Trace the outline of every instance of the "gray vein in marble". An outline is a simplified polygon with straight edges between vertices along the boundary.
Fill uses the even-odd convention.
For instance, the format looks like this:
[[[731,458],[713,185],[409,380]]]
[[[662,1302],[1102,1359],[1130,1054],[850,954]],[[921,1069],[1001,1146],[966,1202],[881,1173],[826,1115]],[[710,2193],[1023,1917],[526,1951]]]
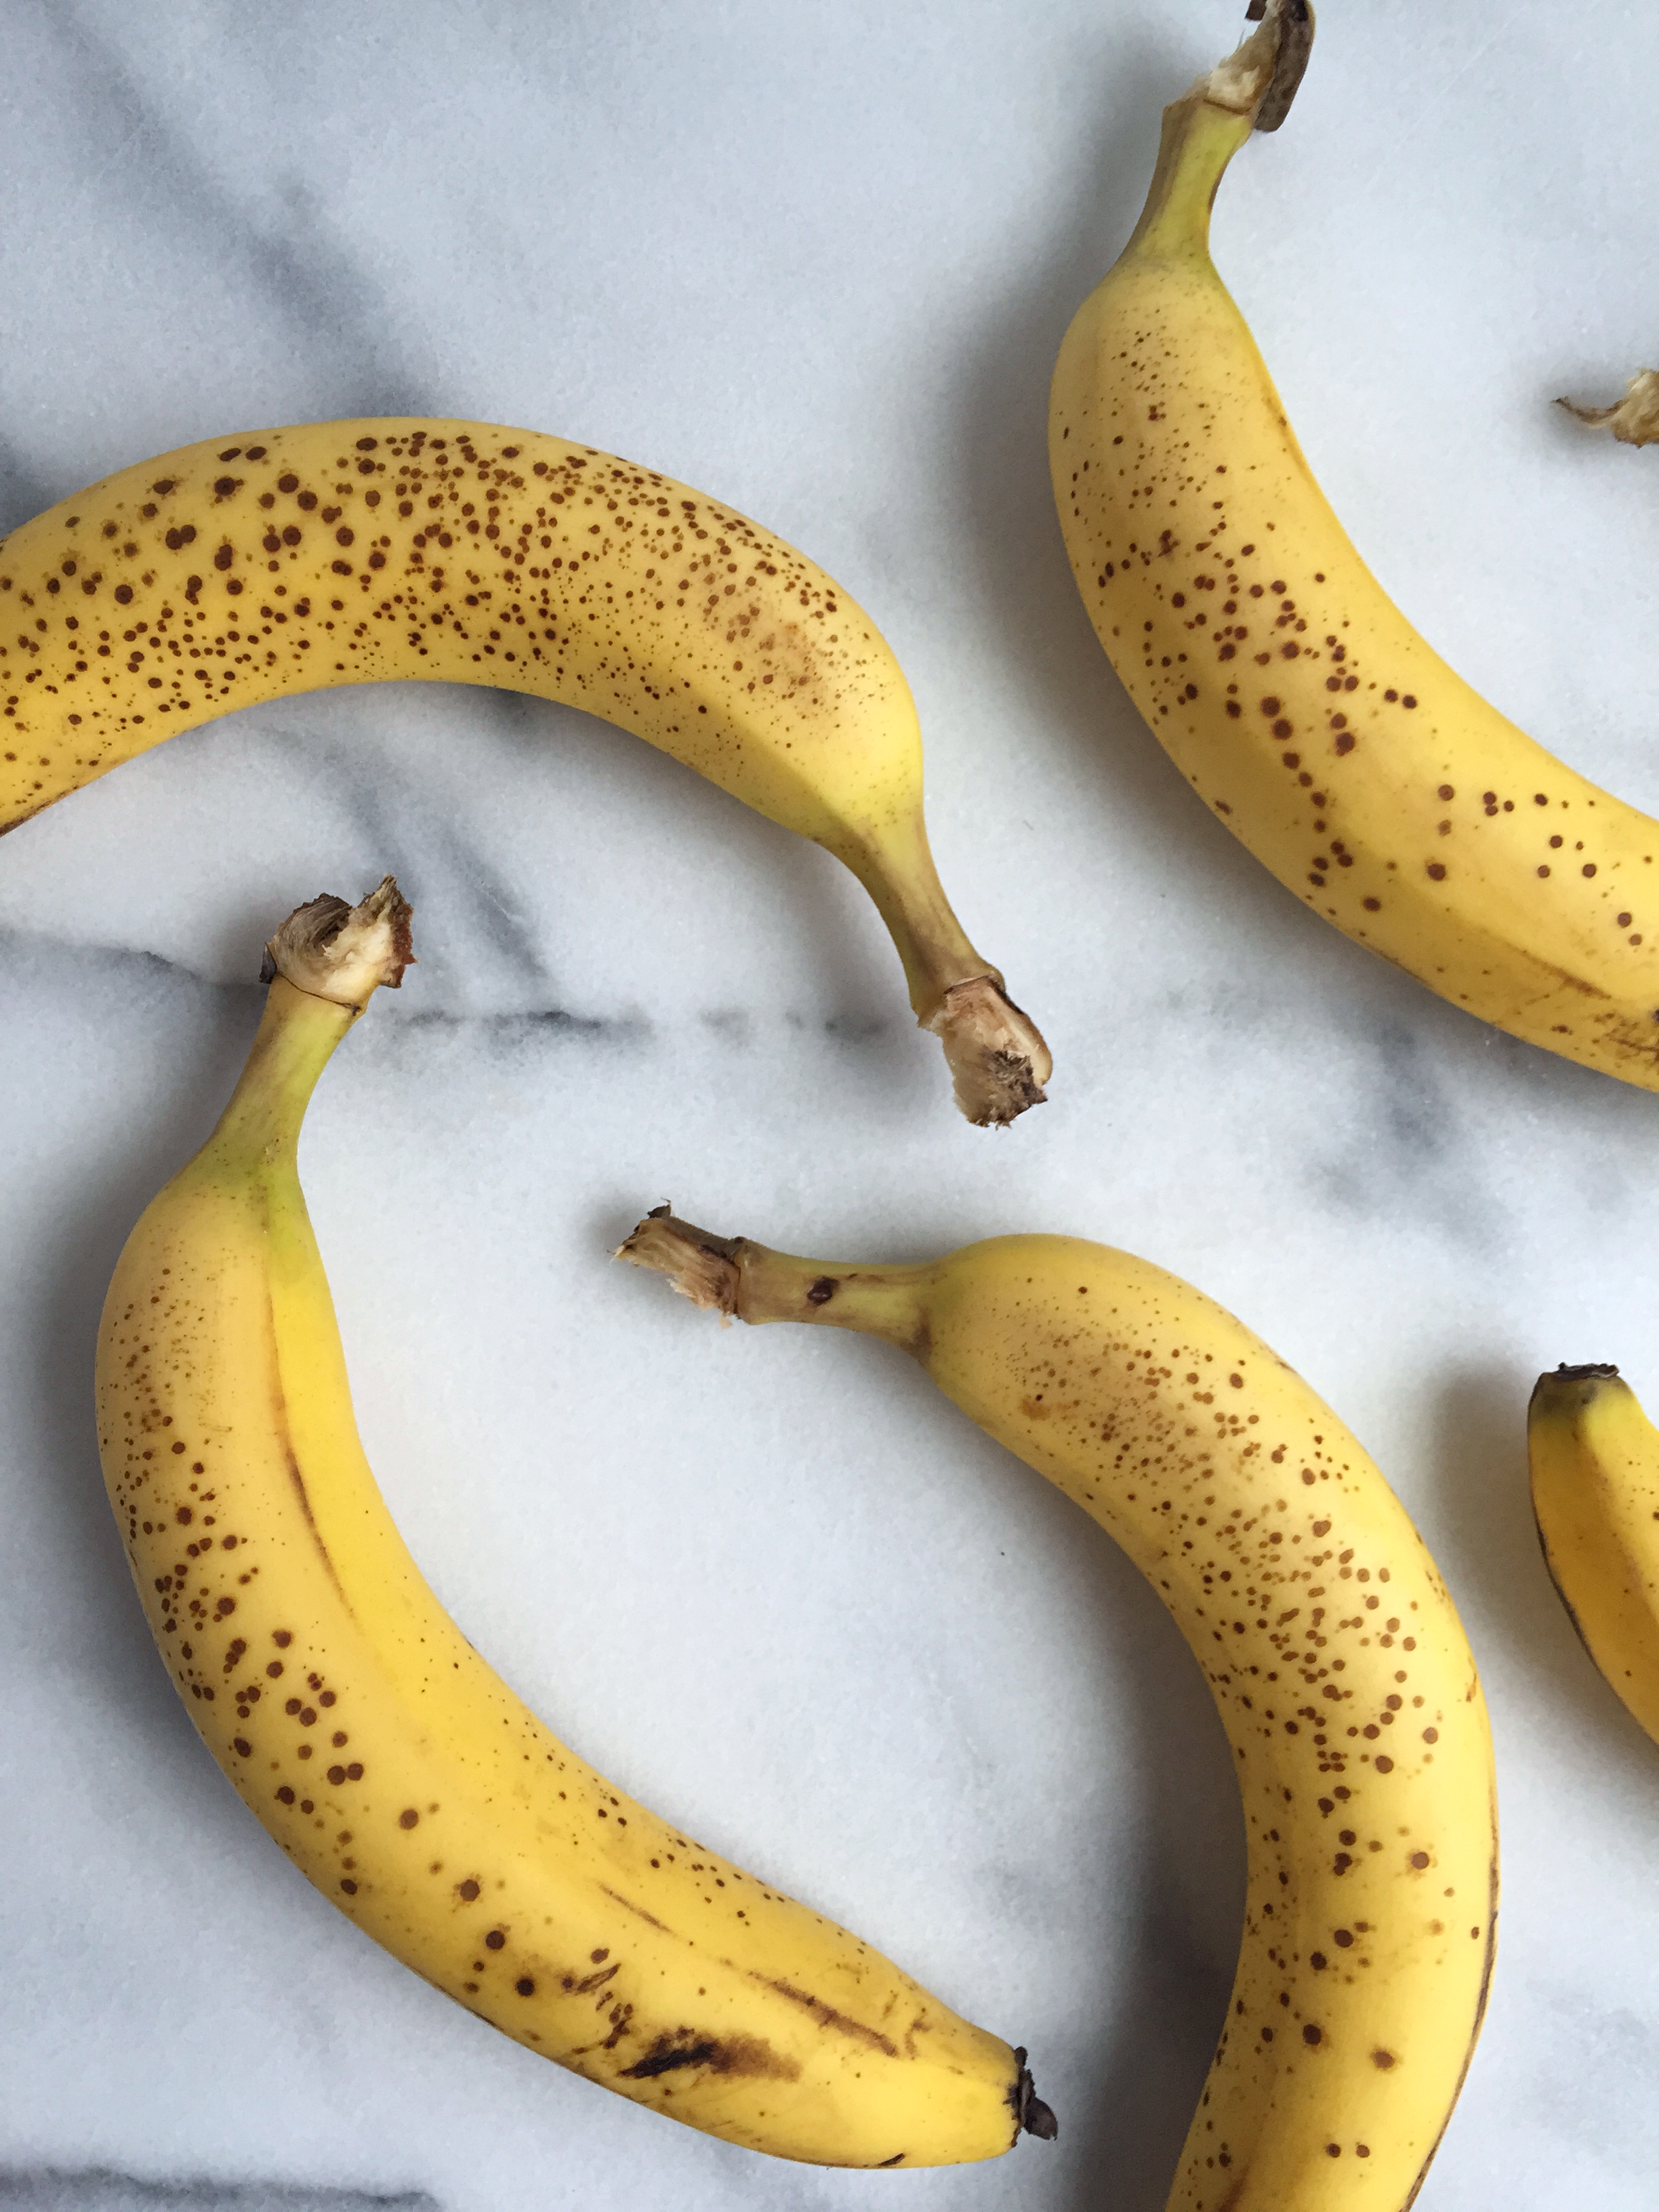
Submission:
[[[148,2179],[100,2166],[82,2169],[0,2167],[0,2205],[17,2208],[17,2212],[438,2212],[440,2200],[423,2190],[386,2193],[350,2188],[315,2188],[265,2181],[230,2183],[194,2179]]]
[[[1480,1165],[1442,1060],[1424,1049],[1424,1039],[1403,1024],[1385,1024],[1349,1041],[1370,1074],[1356,1086],[1353,1115],[1345,1132],[1345,1152],[1315,1164],[1312,1178],[1322,1198],[1352,1217],[1370,1219],[1393,1216],[1409,1197],[1413,1212],[1475,1249],[1486,1248],[1498,1225],[1495,1198],[1476,1186]]]
[[[405,778],[389,778],[379,769],[379,752],[321,737],[303,718],[260,714],[261,726],[295,757],[289,772],[295,779],[325,763],[331,799],[356,830],[365,847],[408,884],[430,883],[446,869],[471,896],[473,927],[508,975],[544,986],[549,974],[523,901],[514,894],[509,878],[453,814],[422,803]],[[482,688],[465,699],[466,714],[495,725],[505,720],[520,732],[530,719],[557,717],[557,707]],[[456,958],[427,950],[417,917],[416,933],[424,966],[441,969]],[[477,947],[471,946],[466,963],[477,972]],[[409,834],[411,811],[418,821],[418,835]]]
[[[389,362],[379,335],[386,322],[383,294],[366,266],[341,250],[321,228],[318,204],[303,181],[291,179],[280,187],[281,205],[268,217],[232,194],[195,150],[190,135],[152,103],[120,46],[93,23],[86,9],[46,5],[32,12],[64,55],[77,78],[73,108],[94,173],[113,157],[123,162],[123,190],[130,198],[148,199],[156,226],[172,235],[191,234],[199,244],[204,270],[235,274],[258,294],[266,310],[292,330],[296,350],[312,364],[311,383],[330,413],[392,415],[430,412],[416,382],[402,366]]]
[[[485,1051],[496,1041],[510,1045],[576,1039],[638,1046],[658,1036],[659,1025],[643,1014],[590,1015],[550,1005],[494,1011],[410,1006],[406,1000],[380,1009],[374,1033],[388,1042],[392,1032],[471,1031]],[[125,971],[152,984],[173,978],[253,1005],[262,995],[257,981],[227,982],[183,960],[137,946],[76,943],[0,926],[0,978],[60,959],[72,970],[118,975]],[[814,1030],[838,1044],[859,1048],[882,1043],[896,1027],[883,1017],[855,1012],[815,1018],[788,1009],[778,1019],[791,1031]],[[693,1018],[727,1046],[745,1048],[754,1044],[764,1019],[741,1007],[722,1006],[698,1011]]]
[[[398,1026],[405,1035],[427,1030],[469,1031],[484,1052],[503,1046],[510,1049],[558,1041],[585,1041],[636,1044],[652,1036],[652,1024],[639,1017],[602,1018],[574,1014],[563,1009],[551,1007],[492,1013],[469,1013],[428,1009],[404,1015]]]
[[[177,958],[143,947],[114,944],[69,943],[48,934],[0,927],[0,977],[20,986],[33,982],[48,969],[62,965],[65,974],[124,979],[126,989],[142,991],[179,981],[234,999],[244,996],[251,1005],[264,994],[256,979],[228,983]]]
[[[22,982],[33,972],[61,961],[69,972],[131,977],[135,987],[155,986],[172,980],[189,983],[220,996],[228,1004],[246,1000],[251,1017],[264,994],[258,981],[227,982],[180,960],[144,948],[106,945],[67,945],[54,938],[0,927],[0,978]],[[641,1016],[589,1017],[553,1006],[492,1012],[438,1008],[400,1009],[393,1003],[368,1034],[388,1042],[392,1033],[433,1030],[473,1030],[482,1040],[567,1037],[637,1043],[653,1034],[653,1025]]]

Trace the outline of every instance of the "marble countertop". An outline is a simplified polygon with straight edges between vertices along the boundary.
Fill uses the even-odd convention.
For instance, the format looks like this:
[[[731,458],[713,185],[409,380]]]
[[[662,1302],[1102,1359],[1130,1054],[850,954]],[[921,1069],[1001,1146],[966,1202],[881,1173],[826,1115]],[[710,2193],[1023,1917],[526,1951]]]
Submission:
[[[1297,1366],[1371,1448],[1438,1558],[1478,1651],[1499,1753],[1506,1893],[1492,2013],[1422,2212],[1639,2212],[1659,2162],[1659,1758],[1589,1666],[1542,1571],[1525,1497],[1522,1409],[1540,1367],[1612,1358],[1658,1404],[1659,1101],[1487,1030],[1323,927],[1195,805],[1118,688],[1073,591],[1047,488],[1045,390],[1059,337],[1139,207],[1162,105],[1232,42],[1239,11],[1216,0],[599,5],[11,0],[0,110],[0,530],[125,463],[229,428],[368,413],[450,413],[556,430],[661,467],[765,520],[837,575],[893,642],[921,707],[933,843],[954,903],[1054,1048],[1051,1103],[999,1138],[960,1123],[872,910],[836,866],[631,738],[568,710],[501,694],[406,685],[304,696],[180,736],[0,844],[0,2203],[51,2209],[646,2206],[1157,2212],[1217,2033],[1239,1933],[1243,1838],[1224,1741],[1196,1671],[1155,1598],[1105,1538],[876,1345],[827,1333],[720,1331],[605,1253],[653,1202],[796,1250],[908,1258],[1009,1229],[1065,1231],[1128,1246],[1203,1285]],[[259,944],[295,901],[391,870],[415,901],[422,963],[342,1050],[310,1116],[304,1164],[372,1460],[412,1549],[466,1631],[555,1728],[647,1802],[871,1936],[961,2010],[1026,2045],[1063,2132],[990,2166],[890,2177],[778,2166],[676,2128],[549,2067],[451,2005],[361,1936],[289,1867],[223,1784],[155,1658],[101,1492],[89,1383],[101,1292],[133,1218],[213,1121],[257,1018]],[[1659,464],[1575,429],[1552,398],[1609,398],[1657,352],[1659,15],[1644,7],[1333,5],[1291,121],[1228,177],[1215,244],[1326,489],[1383,581],[1456,667],[1577,767],[1659,811]]]

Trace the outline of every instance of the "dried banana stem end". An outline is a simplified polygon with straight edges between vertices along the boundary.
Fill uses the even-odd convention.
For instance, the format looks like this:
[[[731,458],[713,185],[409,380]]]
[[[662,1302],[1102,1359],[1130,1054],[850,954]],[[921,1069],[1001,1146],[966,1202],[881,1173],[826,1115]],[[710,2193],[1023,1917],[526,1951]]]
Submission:
[[[399,988],[405,968],[414,963],[411,931],[412,908],[399,891],[394,878],[389,875],[355,908],[336,895],[324,894],[295,910],[268,942],[262,980],[268,982],[278,975],[308,994],[361,1012],[376,987]]]
[[[725,1327],[738,1312],[740,1280],[739,1255],[743,1240],[721,1238],[674,1217],[669,1204],[653,1209],[611,1255],[665,1275],[674,1290],[698,1306],[717,1311]]]
[[[1046,1102],[1045,1085],[1052,1073],[1052,1058],[1039,1030],[990,976],[981,976],[951,985],[923,1026],[940,1037],[953,1082],[956,1101],[962,1113],[977,1127],[1006,1127],[1030,1107]]]
[[[1631,379],[1623,398],[1605,408],[1586,409],[1563,397],[1556,403],[1588,426],[1608,428],[1617,440],[1637,446],[1659,442],[1659,369],[1643,369]]]
[[[1310,0],[1250,0],[1246,19],[1261,26],[1235,52],[1195,82],[1188,94],[1237,113],[1250,115],[1254,130],[1276,131],[1285,119],[1307,66],[1313,43],[1316,20]]]

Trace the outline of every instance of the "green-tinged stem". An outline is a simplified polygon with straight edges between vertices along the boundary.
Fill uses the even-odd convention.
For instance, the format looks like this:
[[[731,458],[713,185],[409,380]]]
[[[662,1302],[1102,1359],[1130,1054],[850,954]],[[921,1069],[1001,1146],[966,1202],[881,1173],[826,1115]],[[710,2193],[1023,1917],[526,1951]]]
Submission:
[[[931,1266],[857,1266],[823,1261],[777,1251],[745,1239],[738,1242],[738,1316],[752,1324],[785,1321],[828,1325],[878,1337],[924,1358],[927,1339],[927,1295],[933,1270]]]
[[[1210,211],[1222,176],[1234,155],[1255,128],[1276,129],[1285,118],[1306,64],[1313,34],[1312,10],[1303,0],[1267,0],[1263,21],[1249,40],[1164,110],[1158,157],[1143,212],[1124,254],[1171,258],[1207,258]]]
[[[259,1029],[231,1100],[199,1158],[202,1164],[239,1172],[295,1162],[300,1129],[316,1082],[341,1039],[357,1019],[359,1010],[310,994],[279,975],[271,982]]]
[[[300,1127],[316,1081],[338,1043],[378,988],[398,988],[404,970],[413,961],[410,908],[389,875],[355,908],[333,894],[324,894],[293,911],[266,945],[270,990],[262,1021],[236,1090],[197,1164],[240,1174],[258,1165],[294,1168]]]
[[[722,1238],[673,1216],[665,1206],[643,1219],[615,1255],[665,1274],[675,1288],[695,1303],[754,1324],[784,1321],[837,1327],[883,1339],[926,1364],[929,1348],[929,1301],[936,1265],[851,1266],[786,1254],[744,1238]]]
[[[1001,975],[976,952],[951,910],[937,876],[919,809],[876,838],[838,842],[833,848],[865,885],[882,915],[903,963],[912,1005],[921,1025],[939,1037],[952,1075],[957,1103],[966,1117],[978,1126],[1006,1127],[1032,1105],[1042,1103],[1053,1062],[1045,1042],[1031,1019],[1007,996]]]
[[[1001,973],[976,951],[948,902],[933,858],[919,806],[867,840],[838,840],[836,852],[867,890],[891,936],[903,967],[912,1006],[921,1026],[930,1026],[953,985],[985,976],[1002,985]]]
[[[1164,109],[1159,153],[1145,206],[1124,254],[1168,259],[1207,259],[1210,215],[1220,181],[1230,161],[1252,133],[1252,116],[1220,106],[1197,89]]]

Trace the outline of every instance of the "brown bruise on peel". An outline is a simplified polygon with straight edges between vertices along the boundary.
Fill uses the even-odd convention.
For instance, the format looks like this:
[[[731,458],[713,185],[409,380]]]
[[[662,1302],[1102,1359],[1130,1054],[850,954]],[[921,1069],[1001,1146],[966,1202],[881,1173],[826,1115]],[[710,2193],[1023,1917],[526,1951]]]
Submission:
[[[1376,584],[1316,488],[1253,342],[1195,237],[1162,257],[1132,246],[1073,323],[1054,379],[1049,438],[1054,489],[1077,582],[1101,641],[1143,716],[1206,805],[1312,910],[1480,1018],[1623,1079],[1659,1089],[1659,824],[1577,775],[1493,713],[1419,637]],[[1462,767],[1471,722],[1513,773],[1513,787],[1497,789]]]
[[[763,2039],[744,2036],[712,2037],[684,2027],[657,2035],[647,2051],[622,2073],[622,2079],[647,2081],[690,2067],[702,2069],[713,2075],[798,2080],[801,2070],[798,2062],[778,2056]]]

